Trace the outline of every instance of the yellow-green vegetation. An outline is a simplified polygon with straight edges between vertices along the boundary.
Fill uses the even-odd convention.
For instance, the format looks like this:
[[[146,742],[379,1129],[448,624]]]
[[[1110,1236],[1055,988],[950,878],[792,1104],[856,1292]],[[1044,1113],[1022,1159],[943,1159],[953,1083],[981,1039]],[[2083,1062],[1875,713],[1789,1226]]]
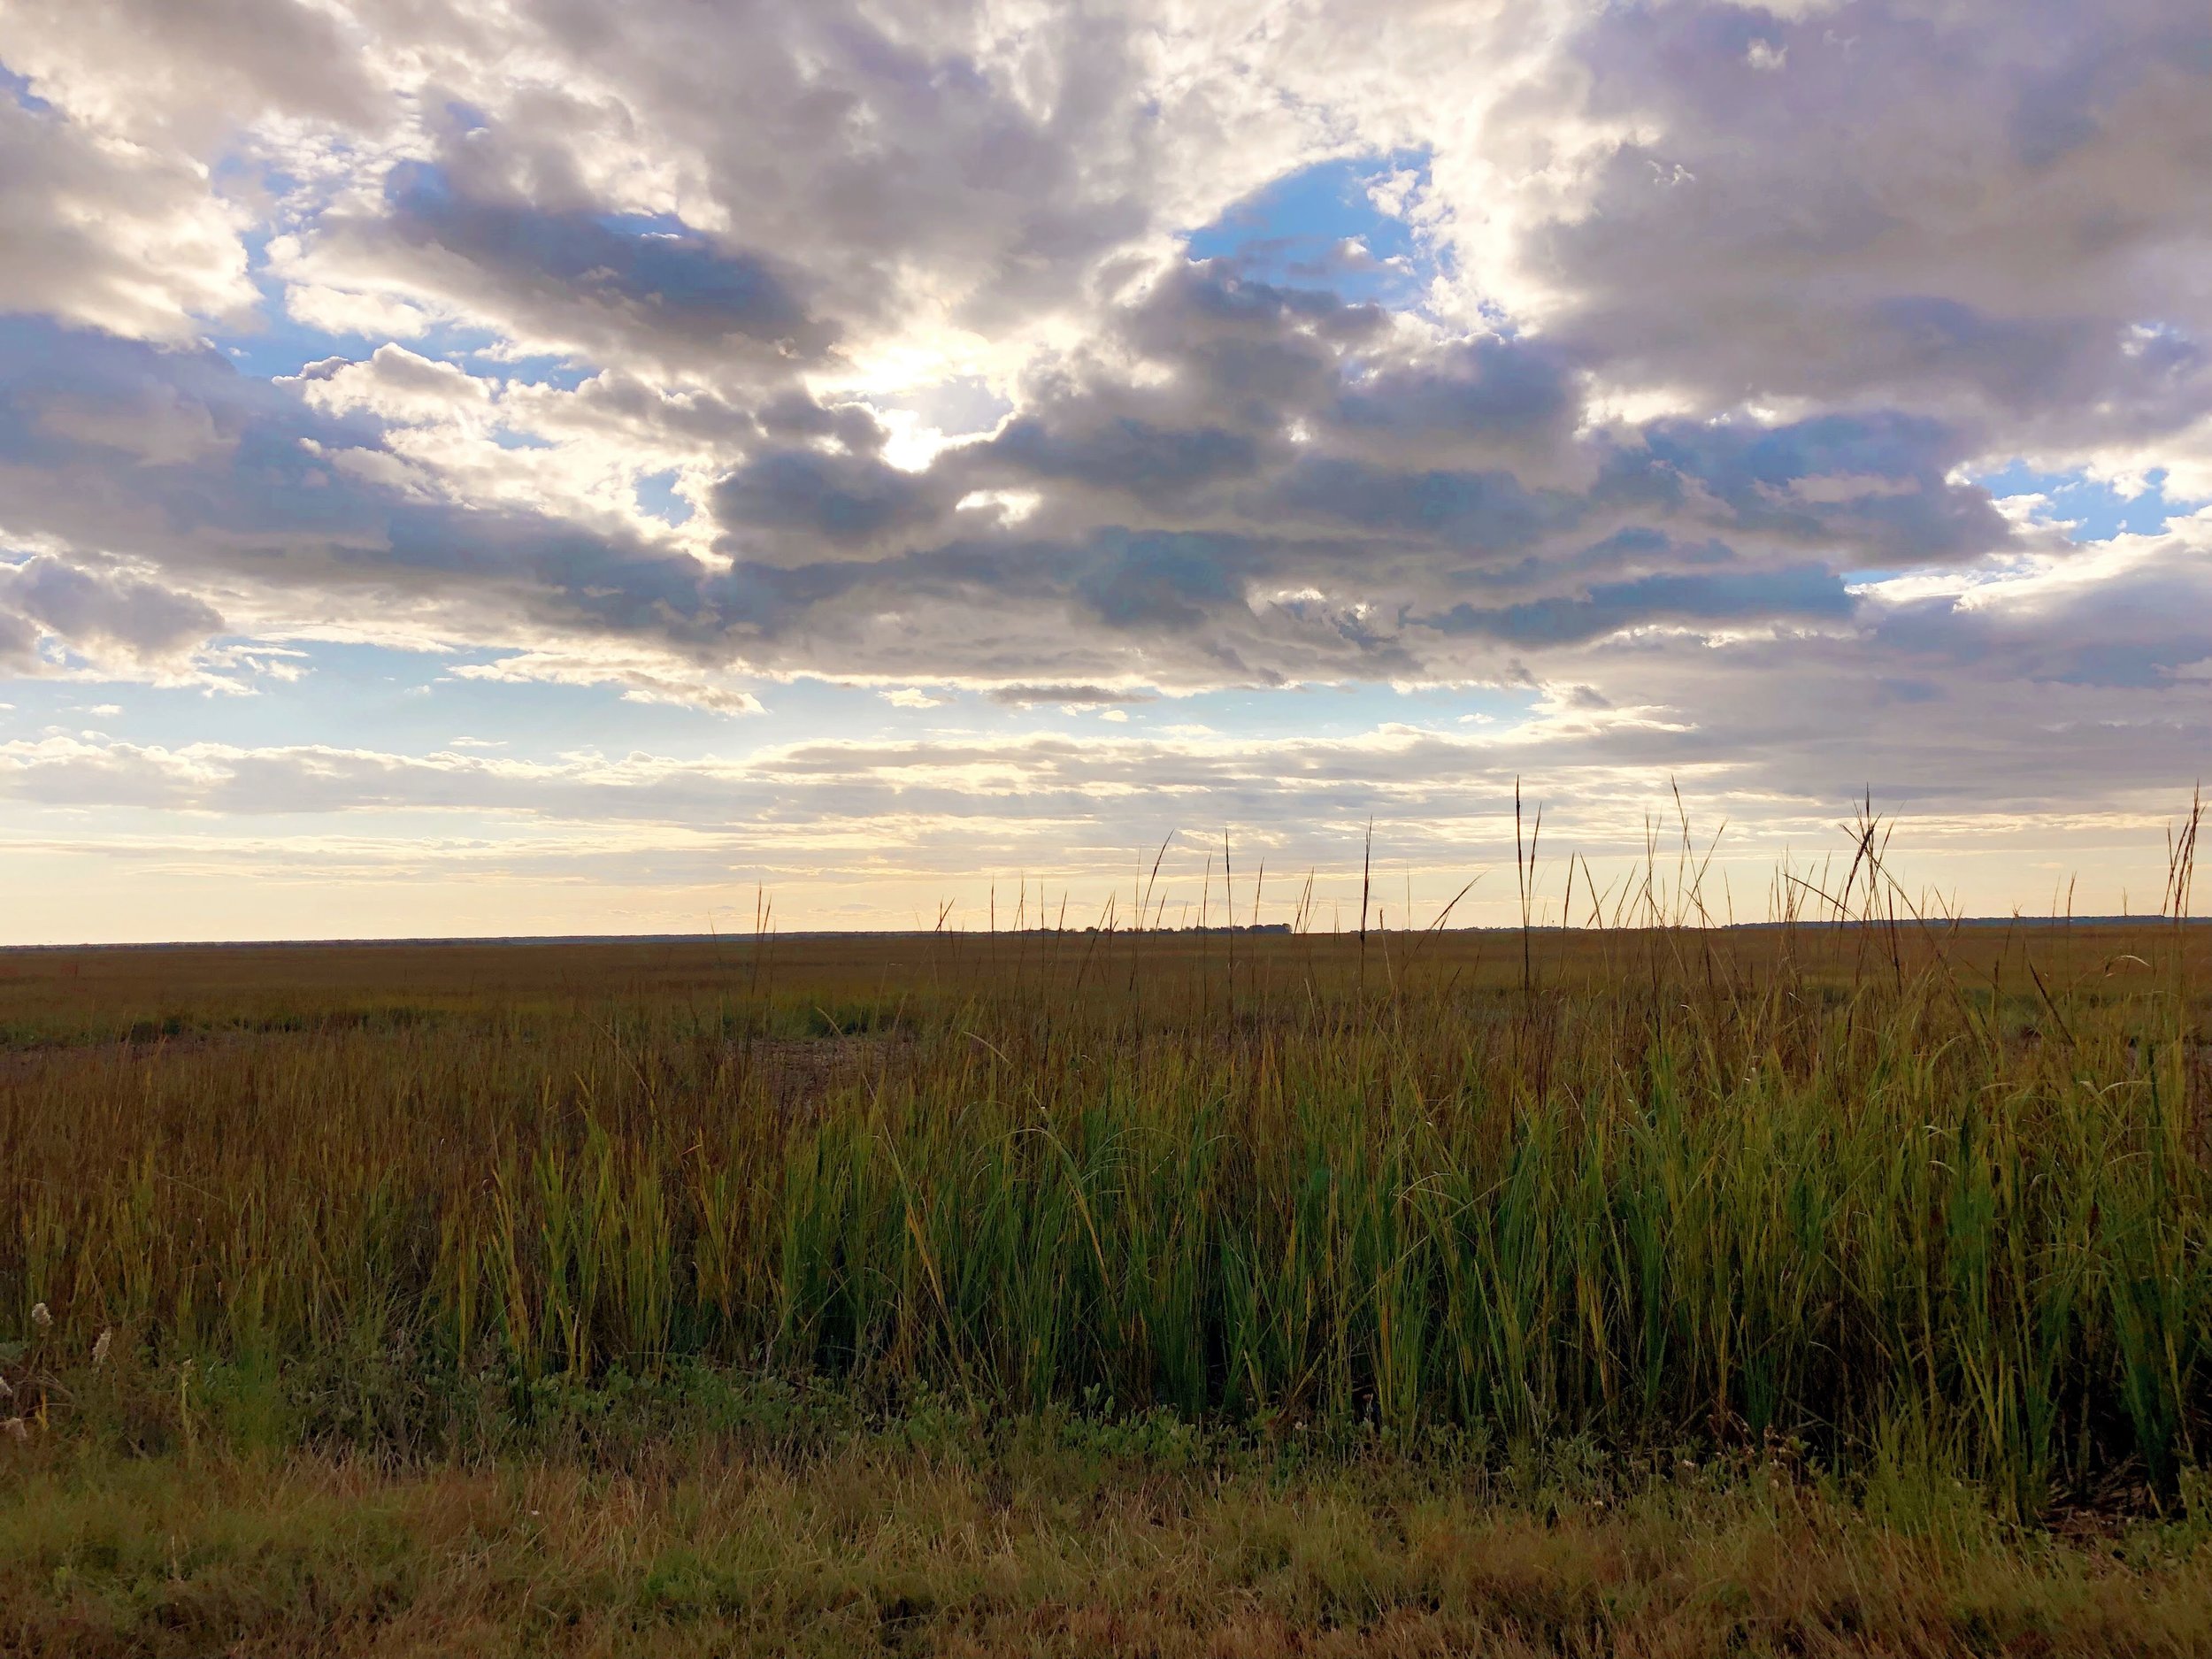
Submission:
[[[2212,1433],[2212,1053],[2203,1036],[2204,931],[2176,925],[1932,928],[1883,918],[1847,926],[1317,936],[1057,931],[695,944],[50,952],[0,960],[0,1366],[16,1417],[0,1448],[0,1639],[25,1650],[609,1650],[985,1652],[1519,1652],[2203,1651],[2211,1647],[2201,1461]]]
[[[1048,1411],[1009,1420],[937,1401],[913,1402],[894,1423],[868,1425],[833,1409],[699,1402],[691,1409],[718,1418],[711,1432],[613,1431],[603,1409],[560,1447],[485,1464],[388,1467],[359,1456],[126,1455],[66,1443],[30,1447],[12,1461],[0,1511],[0,1650],[16,1654],[741,1655],[2186,1655],[2212,1651],[2207,1526],[2185,1520],[2140,1521],[2107,1535],[2021,1536],[1998,1527],[1962,1492],[1904,1529],[1779,1464],[1750,1456],[1653,1471],[1576,1446],[1479,1468],[1371,1452],[1305,1459],[1203,1435],[1157,1416],[1110,1425]]]

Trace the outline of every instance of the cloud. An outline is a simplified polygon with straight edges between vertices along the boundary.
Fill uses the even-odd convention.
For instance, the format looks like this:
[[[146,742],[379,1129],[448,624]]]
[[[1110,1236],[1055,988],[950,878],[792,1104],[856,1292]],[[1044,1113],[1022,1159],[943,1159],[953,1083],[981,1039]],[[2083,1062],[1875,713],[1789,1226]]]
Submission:
[[[334,357],[304,365],[296,378],[309,405],[337,415],[365,409],[387,422],[403,424],[449,419],[485,410],[492,401],[492,388],[455,364],[431,360],[396,343],[387,343],[362,363]]]
[[[941,480],[894,468],[873,454],[770,447],[757,453],[719,480],[712,497],[717,518],[733,533],[733,546],[749,560],[803,565],[818,562],[926,529],[945,518],[952,506],[950,488]]]
[[[654,655],[629,655],[601,649],[587,656],[572,650],[526,652],[482,664],[457,664],[450,672],[455,679],[505,683],[619,687],[625,701],[687,706],[726,715],[762,713],[764,704],[750,692],[705,672],[686,672]]]
[[[338,12],[295,0],[203,0],[185,7],[133,0],[18,0],[0,20],[0,59],[93,127],[146,146],[166,142],[188,149],[219,138],[269,113],[355,128],[378,125],[385,114],[357,32]]]
[[[465,14],[398,0],[28,3],[0,18],[0,657],[19,674],[242,675],[250,642],[340,640],[447,651],[460,680],[588,687],[729,714],[760,710],[759,687],[808,675],[930,708],[964,687],[1003,705],[1111,709],[1145,695],[1349,685],[1491,688],[1535,699],[1526,728],[1605,767],[1701,766],[1789,800],[1881,780],[1919,800],[2049,802],[2055,766],[2113,795],[2147,788],[2205,731],[2204,522],[2084,548],[1980,483],[2006,465],[2164,479],[2169,503],[2212,493],[2212,24],[2162,0],[1981,10],[1904,4],[1366,7],[1335,0],[1002,11],[643,0],[616,13],[533,0]],[[856,813],[966,775],[1006,776],[999,753],[939,765],[919,750],[856,793]],[[1265,224],[1327,166],[1371,181],[1348,225]],[[1016,769],[1043,794],[1146,787],[1090,742],[1056,773],[1031,749]],[[1187,257],[1227,215],[1261,241],[1335,250],[1300,261]],[[1240,799],[1250,780],[1146,750],[1158,773]],[[179,776],[273,777],[209,750]]]
[[[1372,460],[1391,459],[1400,465],[1467,465],[1475,459],[1540,466],[1563,450],[1582,417],[1583,399],[1578,373],[1563,352],[1543,341],[1513,341],[1487,334],[1420,353],[1409,352],[1394,363],[1348,377],[1326,412],[1332,434]]]
[[[406,95],[429,81],[413,129],[368,160],[336,204],[288,243],[287,279],[320,296],[394,296],[550,349],[691,379],[748,378],[832,350],[933,349],[932,336],[1038,326],[1083,296],[1095,265],[1145,237],[1156,208],[1160,113],[1144,108],[1150,33],[1135,18],[1027,15],[1007,28],[949,13],[890,12],[845,3],[703,10],[661,4],[635,9],[611,31],[557,6],[527,5],[480,17],[429,18],[393,0],[356,0],[349,21],[391,55]]]
[[[294,273],[496,328],[526,349],[558,352],[680,375],[689,366],[727,362],[780,373],[787,365],[820,357],[835,331],[811,319],[792,288],[792,278],[757,250],[726,246],[691,229],[633,226],[600,212],[549,210],[500,188],[487,166],[466,165],[472,134],[463,134],[442,163],[400,162],[387,176],[378,209],[327,215],[293,263]]]
[[[1006,461],[1001,438],[953,448],[920,472],[888,465],[872,419],[780,395],[748,419],[716,415],[742,455],[707,493],[725,569],[637,517],[624,473],[615,508],[547,494],[558,479],[492,435],[516,407],[457,366],[388,345],[362,362],[328,358],[277,386],[245,380],[205,353],[167,352],[19,319],[1,326],[0,514],[29,532],[161,570],[174,585],[236,594],[222,606],[242,626],[283,634],[342,618],[359,630],[526,649],[544,663],[567,649],[586,667],[600,645],[658,661],[656,695],[719,673],[870,672],[982,683],[1128,680],[1170,687],[1500,673],[1494,641],[1525,648],[1584,635],[1531,621],[1590,597],[1581,626],[1801,618],[1821,582],[1808,554],[1855,569],[1906,557],[1953,562],[2013,544],[2015,527],[1973,487],[1951,481],[1958,439],[1939,423],[1875,416],[1576,432],[1553,470],[1582,486],[1525,485],[1509,470],[1402,472],[1338,442],[1322,414],[1303,441],[1256,434],[1229,476],[1202,466],[1164,489],[1131,449],[1109,446],[1069,489],[1030,468],[1039,505],[1017,522],[978,523],[952,507]],[[541,395],[535,406],[622,439],[623,427],[718,452],[703,403],[649,400],[596,380],[573,395],[573,415]],[[1205,291],[1252,345],[1257,315],[1297,338],[1316,311],[1212,276]],[[1064,387],[1054,406],[1076,425],[1145,389],[1106,370]],[[1275,411],[1278,424],[1332,407],[1359,365],[1333,354],[1310,402]],[[1822,615],[1842,608],[1829,580]]]
[[[2147,434],[2171,426],[2205,398],[2205,295],[2189,274],[2206,253],[2212,187],[2193,160],[2212,128],[2204,94],[2212,73],[2212,21],[2159,0],[2130,0],[2088,13],[2057,0],[2032,0],[1995,19],[1969,9],[1855,4],[1778,13],[1713,4],[1594,9],[1564,44],[1576,75],[1556,81],[1549,107],[1520,111],[1532,124],[1565,118],[1579,142],[1546,172],[1500,179],[1484,244],[1503,261],[1501,298],[1617,385],[1658,384],[1707,410],[1754,398],[1897,403],[2013,432]],[[2131,330],[2149,322],[2172,328],[2157,349],[2141,350]]]
[[[36,108],[0,95],[0,239],[9,250],[0,265],[0,311],[48,313],[77,324],[169,341],[189,340],[203,319],[239,317],[257,297],[247,277],[247,255],[232,217],[207,192],[204,180],[188,161],[104,140],[52,108]]]
[[[204,602],[129,574],[91,572],[43,556],[0,570],[0,601],[81,650],[111,648],[132,658],[157,659],[186,654],[222,628],[222,617]]]
[[[28,319],[0,319],[0,523],[100,557],[124,558],[176,584],[233,593],[240,621],[273,634],[344,621],[365,634],[434,632],[513,641],[553,626],[616,636],[646,631],[673,650],[703,603],[698,564],[626,529],[584,526],[528,509],[452,501],[436,478],[390,448],[385,428],[359,412],[325,414],[291,388],[247,380],[208,352],[165,352],[106,336],[72,334]],[[135,439],[150,431],[145,411],[204,439],[189,466]],[[340,367],[309,388],[357,385],[353,371]],[[413,358],[408,375],[440,379],[434,368]],[[388,384],[392,357],[371,366]]]
[[[1071,483],[1110,492],[1153,496],[1179,494],[1223,479],[1249,474],[1257,467],[1254,442],[1243,434],[1210,428],[1179,431],[1159,428],[1128,415],[1102,420],[1086,430],[1052,432],[1033,416],[1015,419],[992,441],[986,452],[1019,479]]]
[[[991,702],[1011,707],[1026,708],[1039,704],[1050,704],[1066,707],[1092,707],[1133,704],[1156,701],[1156,695],[1144,690],[1078,684],[1014,685],[994,687],[987,695]]]
[[[1840,579],[1823,567],[1812,565],[1738,576],[1671,572],[1595,585],[1583,596],[1529,601],[1506,607],[1481,610],[1463,603],[1432,621],[1440,632],[1481,634],[1525,647],[1588,641],[1633,626],[1729,622],[1745,619],[1845,622],[1853,616],[1854,602]]]

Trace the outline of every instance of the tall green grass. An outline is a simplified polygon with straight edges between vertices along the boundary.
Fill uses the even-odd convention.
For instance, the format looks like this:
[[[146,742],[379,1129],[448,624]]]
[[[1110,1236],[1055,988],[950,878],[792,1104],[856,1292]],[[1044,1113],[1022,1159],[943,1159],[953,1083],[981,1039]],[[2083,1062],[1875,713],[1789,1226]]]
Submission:
[[[931,1388],[1018,1407],[1087,1399],[1409,1438],[1443,1427],[1647,1448],[1786,1440],[1870,1479],[1908,1466],[1979,1479],[2023,1509],[2129,1468],[2170,1487],[2212,1436],[2212,1171],[2207,1168],[2208,1054],[2180,960],[2199,936],[2177,927],[1998,939],[1863,926],[1734,934],[1651,929],[1580,935],[1243,939],[1071,934],[819,947],[811,968],[705,959],[682,990],[589,979],[525,1005],[493,987],[429,996],[435,1017],[365,1021],[333,989],[327,1022],[217,1018],[154,1044],[84,1042],[21,1056],[0,1079],[0,1331],[51,1371],[109,1328],[158,1363],[221,1356],[258,1364],[402,1351],[424,1370],[582,1379],[691,1360]],[[870,994],[868,951],[904,953]]]

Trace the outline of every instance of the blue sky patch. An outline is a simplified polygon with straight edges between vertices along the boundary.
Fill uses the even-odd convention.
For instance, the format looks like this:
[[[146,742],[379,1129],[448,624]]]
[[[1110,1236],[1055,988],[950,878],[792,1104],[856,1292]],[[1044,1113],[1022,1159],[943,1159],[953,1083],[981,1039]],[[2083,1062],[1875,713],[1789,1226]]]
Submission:
[[[0,91],[4,91],[20,107],[34,113],[44,114],[51,111],[52,104],[31,92],[29,80],[12,69],[4,63],[0,63]]]
[[[676,491],[680,474],[672,469],[641,478],[635,485],[634,493],[641,511],[662,518],[672,526],[681,526],[693,517],[693,507]]]
[[[2149,488],[2136,495],[2124,495],[2108,481],[2094,479],[2084,472],[2045,472],[2017,460],[1995,472],[1975,480],[1999,499],[2024,495],[2047,495],[2050,505],[2039,515],[2046,522],[2070,522],[2070,538],[2078,542],[2104,541],[2122,534],[2151,534],[2162,533],[2171,518],[2187,513],[2206,503],[2170,499],[2165,493],[2166,471],[2159,468],[2146,474]]]
[[[1238,203],[1211,224],[1191,232],[1187,243],[1191,258],[1226,260],[1246,277],[1294,288],[1327,288],[1348,300],[1402,309],[1417,303],[1437,269],[1435,251],[1420,237],[1404,211],[1427,183],[1429,157],[1424,150],[1335,158],[1287,174]],[[1402,211],[1394,214],[1377,203],[1377,193],[1390,191],[1394,177],[1410,174],[1409,188],[1398,191]]]

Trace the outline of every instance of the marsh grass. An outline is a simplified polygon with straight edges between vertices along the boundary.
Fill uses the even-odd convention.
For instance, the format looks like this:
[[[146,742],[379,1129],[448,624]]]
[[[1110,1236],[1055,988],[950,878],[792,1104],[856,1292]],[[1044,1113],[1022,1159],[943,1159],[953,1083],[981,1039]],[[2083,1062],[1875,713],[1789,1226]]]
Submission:
[[[1779,1448],[1901,1515],[1955,1480],[2018,1517],[2125,1486],[2178,1503],[2212,1437],[2212,1203],[2200,929],[2189,926],[1960,927],[1918,917],[1883,876],[1881,829],[1865,821],[1846,873],[1785,873],[1771,928],[1712,928],[1686,827],[1674,896],[1588,893],[1593,927],[1499,934],[1369,927],[1338,937],[1075,929],[665,946],[39,953],[7,962],[0,1021],[23,1036],[0,1061],[0,1356],[26,1418],[66,1419],[82,1392],[155,1377],[142,1417],[186,1432],[216,1379],[288,1434],[418,1459],[453,1451],[479,1418],[526,1424],[546,1393],[698,1365],[1035,1413],[1075,1403],[1409,1448],[1471,1434],[1497,1448],[1578,1442],[1647,1455]],[[2170,915],[2184,911],[2193,822],[2177,855]],[[83,1356],[111,1328],[119,1360],[92,1379]],[[316,1389],[246,1389],[236,1379],[314,1376]]]

